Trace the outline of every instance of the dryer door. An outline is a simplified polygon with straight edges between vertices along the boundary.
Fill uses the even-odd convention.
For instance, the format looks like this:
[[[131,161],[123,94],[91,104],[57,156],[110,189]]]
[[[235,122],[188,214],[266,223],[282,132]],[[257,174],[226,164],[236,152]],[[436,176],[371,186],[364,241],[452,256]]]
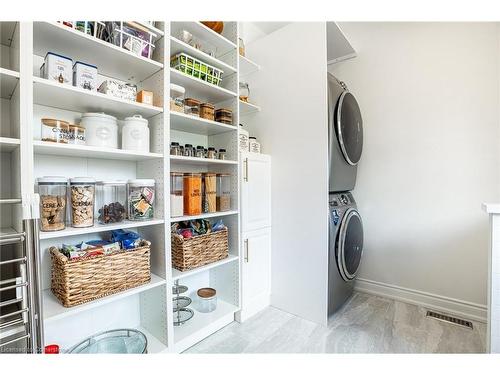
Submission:
[[[359,106],[354,96],[349,91],[344,91],[341,95],[338,101],[336,111],[336,128],[337,138],[345,160],[349,164],[355,166],[359,161],[361,157],[363,145],[363,125],[362,118]]]
[[[361,218],[357,210],[351,207],[344,215],[341,223],[336,246],[337,254],[337,262],[340,274],[345,281],[349,281],[355,278],[359,267],[363,249],[363,228]]]

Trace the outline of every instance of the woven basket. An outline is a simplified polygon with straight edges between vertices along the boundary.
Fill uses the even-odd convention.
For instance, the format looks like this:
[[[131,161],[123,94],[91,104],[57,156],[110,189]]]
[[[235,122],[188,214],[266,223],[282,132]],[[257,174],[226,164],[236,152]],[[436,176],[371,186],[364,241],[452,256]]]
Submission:
[[[149,282],[151,278],[150,271],[150,242],[144,240],[139,247],[133,250],[119,252],[106,255],[101,255],[70,260],[55,247],[49,249],[52,260],[52,271],[51,290],[64,307],[69,307],[81,304],[135,287]]]
[[[171,238],[172,256],[172,266],[178,270],[184,271],[200,267],[223,259],[228,256],[228,231],[226,227],[225,229],[207,234],[201,235],[186,239],[179,235],[173,234]]]

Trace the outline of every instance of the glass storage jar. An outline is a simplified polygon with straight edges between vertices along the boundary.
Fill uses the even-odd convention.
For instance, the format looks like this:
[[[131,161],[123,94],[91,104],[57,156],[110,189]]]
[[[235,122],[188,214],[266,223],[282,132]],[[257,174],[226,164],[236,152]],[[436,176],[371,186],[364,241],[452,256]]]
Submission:
[[[194,116],[199,117],[200,113],[200,101],[197,100],[192,98],[185,98],[184,101],[184,110],[185,114],[191,115]]]
[[[223,160],[227,159],[226,158],[226,150],[224,149],[219,149],[218,155],[218,159]]]
[[[202,179],[200,173],[184,173],[183,189],[184,209],[184,215],[197,215],[201,214],[202,202],[201,196],[202,192]]]
[[[244,102],[249,102],[250,95],[250,91],[249,84],[245,82],[240,82],[239,84],[240,94],[239,99]]]
[[[170,172],[170,205],[171,217],[178,217],[184,215],[183,186],[183,173],[179,172]]]
[[[128,209],[128,219],[134,221],[150,220],[154,218],[155,202],[155,179],[133,179],[128,181],[127,185]]]
[[[202,288],[197,291],[197,293],[199,300],[199,311],[202,313],[208,313],[214,311],[217,307],[217,299],[216,290],[212,288]]]
[[[214,147],[208,147],[206,157],[210,159],[216,159],[216,151]]]
[[[74,124],[69,124],[69,143],[73,144],[84,145],[86,144],[85,132],[85,128],[82,126]]]
[[[170,86],[170,110],[172,111],[184,113],[184,104],[185,88],[181,86],[171,83]]]
[[[40,196],[40,231],[56,231],[65,229],[66,225],[66,210],[67,188],[67,179],[64,177],[57,177],[48,176],[38,178],[38,192]]]
[[[98,218],[97,218],[99,223],[103,224],[116,223],[122,222],[126,217],[126,200],[127,196],[126,189],[126,181],[99,181],[96,185],[97,194],[96,198]]]
[[[94,226],[94,216],[95,188],[96,182],[93,178],[85,177],[76,177],[70,179],[71,209],[72,226],[78,228]]]
[[[170,149],[170,155],[174,155],[177,156],[181,155],[179,143],[177,142],[171,142]]]
[[[204,147],[202,146],[197,146],[196,149],[196,157],[200,158],[204,158],[205,156]]]
[[[211,213],[216,212],[216,191],[217,193],[216,184],[216,173],[203,173],[202,195],[203,199],[202,200],[202,205],[203,213]]]
[[[200,116],[201,118],[209,120],[214,121],[215,117],[214,116],[215,107],[213,104],[209,103],[203,103],[201,104],[200,105]]]
[[[69,137],[69,123],[65,121],[54,119],[44,118],[40,120],[42,125],[41,130],[41,137],[42,141],[61,143],[68,143]]]
[[[184,148],[184,151],[183,155],[187,157],[194,157],[195,155],[195,153],[192,145],[190,144],[186,144]]]
[[[217,175],[217,181],[216,186],[217,190],[216,197],[216,207],[217,211],[229,211],[231,207],[231,175],[229,174],[222,173]]]

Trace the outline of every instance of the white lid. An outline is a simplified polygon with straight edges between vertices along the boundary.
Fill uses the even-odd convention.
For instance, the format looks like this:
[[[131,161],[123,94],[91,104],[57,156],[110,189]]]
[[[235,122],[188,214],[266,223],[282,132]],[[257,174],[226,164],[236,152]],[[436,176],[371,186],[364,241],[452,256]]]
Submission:
[[[181,86],[171,83],[170,86],[170,90],[173,91],[184,94],[185,92],[185,88]]]
[[[89,118],[95,117],[112,120],[115,121],[117,120],[116,117],[102,113],[83,113],[82,115],[82,119],[91,117]]]
[[[155,180],[153,179],[130,179],[129,181],[128,179],[128,184],[132,186],[146,186],[150,187],[155,185]]]
[[[104,180],[102,181],[97,181],[96,184],[100,185],[115,186],[119,186],[126,185],[127,181],[123,180]]]
[[[96,182],[97,181],[93,178],[89,177],[73,177],[75,178],[70,178],[70,184],[95,184]]]
[[[147,126],[148,124],[148,120],[143,118],[141,115],[135,114],[137,115],[135,115],[131,117],[126,117],[125,120],[126,121],[140,122]]]
[[[67,178],[60,176],[42,176],[44,177],[39,177],[37,181],[39,185],[40,184],[67,184],[68,181]]]

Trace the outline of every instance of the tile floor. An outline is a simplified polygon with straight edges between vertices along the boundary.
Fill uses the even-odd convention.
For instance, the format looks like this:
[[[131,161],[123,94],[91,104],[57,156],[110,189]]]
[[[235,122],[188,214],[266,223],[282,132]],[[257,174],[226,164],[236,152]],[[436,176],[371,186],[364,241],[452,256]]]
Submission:
[[[266,309],[242,324],[234,322],[186,351],[186,353],[483,353],[485,349],[485,324],[475,322],[472,330],[425,317],[426,309],[417,306],[357,292],[345,306],[330,319],[327,328],[271,307]]]

